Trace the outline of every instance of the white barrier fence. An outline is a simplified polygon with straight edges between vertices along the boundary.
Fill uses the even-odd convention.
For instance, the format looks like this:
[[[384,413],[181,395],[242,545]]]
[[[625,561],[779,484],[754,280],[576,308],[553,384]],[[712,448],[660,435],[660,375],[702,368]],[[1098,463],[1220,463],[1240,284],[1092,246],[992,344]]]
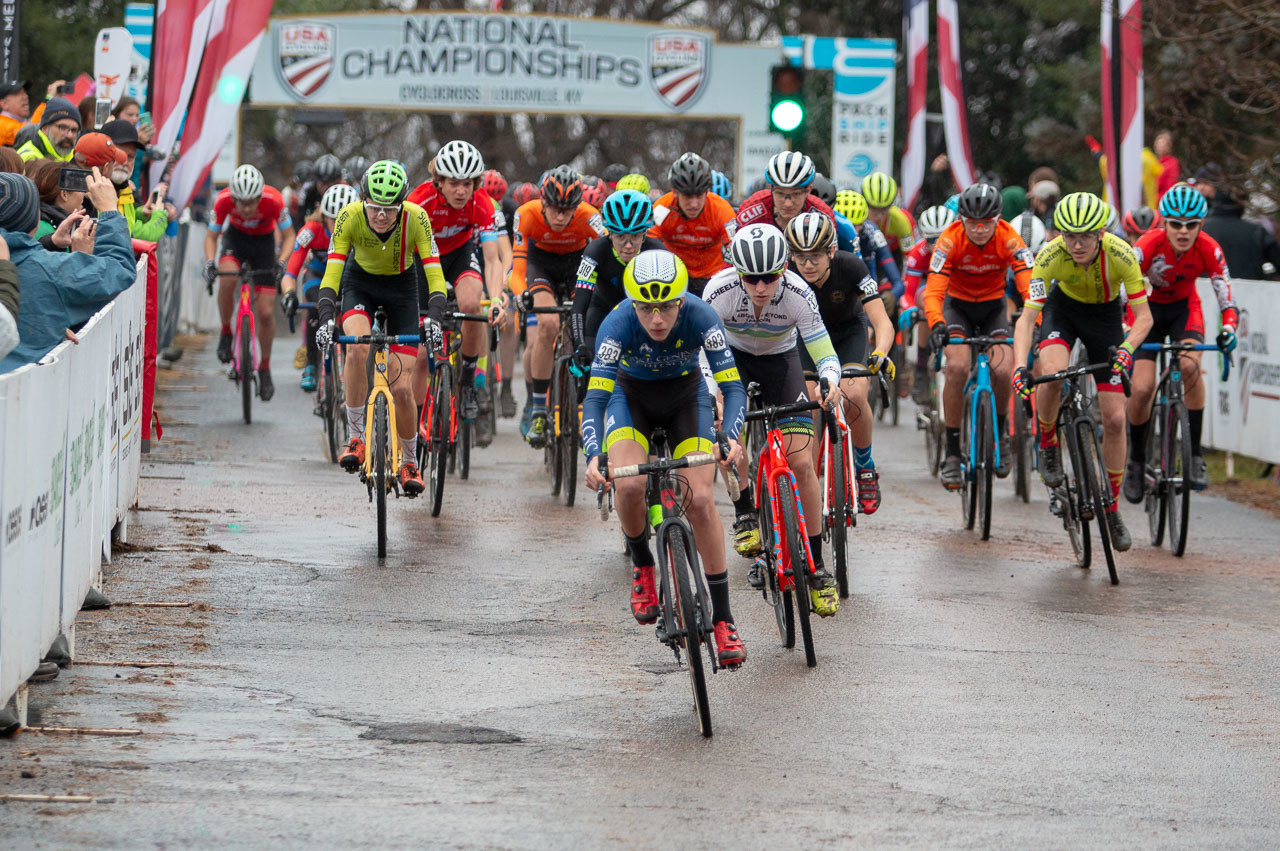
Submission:
[[[202,273],[205,262],[204,245],[208,227],[192,221],[189,225],[184,257],[177,259],[181,265],[177,278],[180,294],[179,326],[186,331],[218,331],[221,323],[215,298],[208,294]]]
[[[58,635],[73,636],[74,619],[90,587],[97,581],[103,557],[110,555],[110,534],[137,499],[142,431],[143,330],[146,298],[145,261],[139,263],[137,282],[89,320],[79,333],[80,344],[62,343],[39,362],[0,377],[0,518],[4,518],[0,547],[0,708],[4,707],[32,673]]]
[[[1232,291],[1241,313],[1239,339],[1230,376],[1225,383],[1220,380],[1220,356],[1206,351],[1203,361],[1206,384],[1206,415],[1202,441],[1203,445],[1280,464],[1280,336],[1275,347],[1270,346],[1269,333],[1272,328],[1280,331],[1280,282],[1232,280]],[[1206,342],[1214,341],[1220,325],[1215,297],[1208,280],[1199,280],[1198,287],[1206,322]]]

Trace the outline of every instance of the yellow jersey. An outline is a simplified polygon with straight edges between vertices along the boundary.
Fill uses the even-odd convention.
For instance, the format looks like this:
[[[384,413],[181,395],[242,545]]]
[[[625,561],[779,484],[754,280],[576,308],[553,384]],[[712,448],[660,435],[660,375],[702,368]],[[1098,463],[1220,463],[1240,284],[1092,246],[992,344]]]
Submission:
[[[321,287],[338,293],[344,267],[349,255],[353,255],[360,268],[370,275],[397,276],[411,267],[415,253],[421,260],[427,280],[429,293],[445,295],[447,290],[436,244],[427,212],[417,204],[404,201],[397,226],[387,234],[376,234],[369,225],[362,200],[346,205],[338,214],[330,241],[330,248]]]
[[[1097,257],[1086,267],[1081,266],[1072,259],[1061,236],[1047,243],[1036,256],[1025,303],[1027,309],[1042,310],[1049,291],[1055,286],[1061,289],[1064,295],[1082,303],[1101,304],[1116,300],[1123,288],[1131,304],[1146,302],[1147,296],[1139,260],[1135,251],[1124,239],[1108,232],[1103,232]]]

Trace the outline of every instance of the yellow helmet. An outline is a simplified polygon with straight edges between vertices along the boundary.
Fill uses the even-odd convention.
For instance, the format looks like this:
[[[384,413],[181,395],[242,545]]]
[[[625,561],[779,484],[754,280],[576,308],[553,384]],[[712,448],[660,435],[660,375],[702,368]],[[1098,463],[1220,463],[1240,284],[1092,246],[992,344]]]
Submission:
[[[861,194],[853,190],[842,190],[837,193],[834,211],[844,216],[851,224],[858,225],[866,220],[869,210],[867,201]]]
[[[628,263],[624,271],[624,288],[627,296],[635,302],[646,303],[663,303],[683,297],[687,291],[689,277],[687,267],[681,259],[670,251],[658,249],[644,250]]]
[[[861,188],[861,192],[870,206],[878,208],[885,208],[893,205],[897,197],[898,187],[895,180],[888,174],[881,172],[873,172],[864,179]]]
[[[620,190],[632,189],[638,191],[647,195],[650,190],[650,185],[649,181],[645,175],[638,173],[633,173],[623,176],[617,183],[615,189]]]
[[[1085,233],[1100,230],[1106,225],[1111,208],[1095,194],[1087,192],[1076,192],[1063,197],[1055,207],[1053,221],[1055,229],[1065,233]]]

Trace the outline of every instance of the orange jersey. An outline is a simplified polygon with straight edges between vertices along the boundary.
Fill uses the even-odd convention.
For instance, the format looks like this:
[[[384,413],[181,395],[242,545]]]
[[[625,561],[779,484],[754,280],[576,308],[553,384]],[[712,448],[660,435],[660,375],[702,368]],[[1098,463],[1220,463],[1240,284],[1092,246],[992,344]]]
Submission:
[[[686,218],[679,209],[673,192],[668,192],[654,203],[655,226],[649,230],[649,235],[662,240],[666,248],[684,261],[691,277],[703,278],[710,277],[725,267],[722,248],[731,239],[725,225],[735,220],[736,212],[730,204],[718,195],[708,192],[703,210],[695,219]]]
[[[1033,257],[1016,229],[1006,221],[998,219],[992,237],[982,246],[975,245],[966,237],[962,220],[948,226],[939,237],[930,260],[929,271],[923,302],[926,320],[929,327],[944,321],[942,309],[945,296],[949,293],[953,298],[964,301],[981,302],[1004,298],[1007,270],[1013,270],[1017,287],[1023,298],[1027,297]]]
[[[601,216],[596,208],[586,203],[580,203],[568,225],[562,231],[553,231],[548,227],[543,211],[542,199],[535,199],[524,204],[516,210],[513,223],[514,244],[513,249],[513,267],[509,281],[512,292],[518,294],[525,290],[528,253],[530,249],[558,255],[582,251],[588,242],[607,234]]]

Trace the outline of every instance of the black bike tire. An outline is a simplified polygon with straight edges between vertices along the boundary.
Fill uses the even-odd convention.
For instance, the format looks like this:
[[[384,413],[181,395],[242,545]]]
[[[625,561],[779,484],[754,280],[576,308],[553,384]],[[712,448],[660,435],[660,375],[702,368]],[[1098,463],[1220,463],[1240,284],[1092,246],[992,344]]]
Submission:
[[[977,454],[978,464],[975,474],[977,493],[978,525],[982,540],[989,540],[991,524],[992,488],[995,461],[993,442],[997,439],[991,419],[990,392],[984,390],[979,393],[978,404],[978,429],[979,449]]]
[[[1029,503],[1030,497],[1031,465],[1031,454],[1032,442],[1029,429],[1029,419],[1025,405],[1021,399],[1015,397],[1013,404],[1014,412],[1014,430],[1011,441],[1013,454],[1015,493],[1024,503]]]
[[[926,460],[930,474],[934,479],[938,476],[941,460],[941,440],[935,425],[935,415],[930,412],[925,414],[926,420],[924,430]]]
[[[1088,523],[1081,514],[1080,507],[1084,490],[1081,484],[1079,472],[1081,466],[1077,459],[1075,445],[1068,435],[1068,427],[1060,419],[1058,429],[1058,434],[1065,445],[1059,447],[1064,466],[1064,484],[1060,489],[1064,499],[1064,528],[1067,532],[1076,556],[1077,566],[1083,569],[1090,569],[1092,562],[1092,544],[1090,528]]]
[[[430,449],[428,474],[431,497],[431,517],[437,517],[441,512],[449,446],[448,434],[449,430],[448,415],[450,378],[450,368],[448,364],[438,363],[432,385],[433,399],[431,416],[428,428]]]
[[[243,316],[240,320],[239,330],[240,352],[240,359],[239,381],[242,397],[242,415],[245,423],[250,425],[252,417],[252,399],[254,391],[254,380],[252,350],[253,335],[249,316]]]
[[[698,716],[700,731],[704,737],[712,737],[712,726],[702,651],[703,637],[697,611],[697,606],[690,577],[689,543],[686,539],[684,529],[677,524],[672,523],[665,525],[665,542],[667,568],[673,580],[673,592],[676,598],[676,604],[673,608],[681,630],[685,633],[684,646],[687,666],[694,698],[695,711]]]
[[[756,495],[759,502],[759,530],[766,574],[767,597],[774,610],[776,624],[783,647],[790,649],[795,646],[795,620],[790,591],[781,591],[777,579],[776,557],[772,548],[773,530],[769,497],[767,492]]]
[[[847,551],[848,529],[847,521],[851,510],[857,510],[850,505],[849,492],[844,462],[848,454],[842,440],[832,445],[832,458],[825,459],[830,466],[832,484],[829,508],[830,538],[832,557],[840,599],[848,598],[848,564]]]
[[[321,367],[324,371],[321,387],[323,398],[320,403],[322,418],[326,434],[326,442],[330,463],[336,463],[342,448],[342,442],[339,436],[339,429],[342,423],[338,418],[340,412],[334,401],[338,395],[338,390],[333,367],[329,358],[325,356],[321,362]]]
[[[374,427],[373,432],[374,446],[370,448],[373,453],[374,483],[377,523],[377,546],[379,558],[386,558],[387,525],[386,508],[388,486],[389,412],[386,397],[380,394],[374,399]]]
[[[579,431],[577,390],[576,383],[569,372],[566,360],[561,382],[561,400],[559,417],[560,445],[560,459],[562,467],[562,498],[564,506],[573,507],[576,497],[578,448]]]
[[[460,417],[459,427],[458,454],[458,473],[459,479],[464,481],[469,478],[471,451],[474,429],[474,422],[469,422]]]
[[[1111,584],[1116,585],[1118,581],[1114,554],[1107,517],[1107,506],[1102,491],[1106,474],[1095,428],[1091,420],[1079,423],[1076,439],[1080,441],[1080,446],[1083,456],[1082,471],[1085,475],[1088,489],[1088,496],[1094,507],[1094,519],[1098,527],[1098,533],[1108,571]]]
[[[970,441],[972,440],[973,428],[970,403],[970,399],[965,397],[960,432],[960,446],[962,465],[962,476],[961,487],[959,491],[962,502],[962,513],[965,530],[974,530],[977,518],[977,503],[976,470],[972,468],[965,468],[971,453]]]
[[[1181,558],[1185,552],[1188,532],[1190,496],[1191,490],[1189,479],[1192,455],[1190,436],[1189,415],[1184,402],[1174,402],[1170,405],[1168,438],[1170,452],[1169,456],[1168,481],[1166,490],[1169,540],[1171,552]]]
[[[816,656],[811,625],[811,602],[809,588],[809,566],[805,556],[805,535],[800,523],[798,506],[789,481],[779,481],[779,510],[782,516],[783,529],[788,545],[793,575],[795,604],[798,624],[807,667],[816,667]]]
[[[559,498],[563,482],[563,470],[560,457],[561,450],[558,432],[558,407],[560,402],[561,384],[557,375],[558,370],[553,368],[551,380],[547,396],[546,423],[544,430],[544,464],[550,479],[550,495]]]
[[[1166,428],[1163,424],[1168,411],[1165,405],[1157,403],[1148,422],[1145,462],[1143,466],[1144,486],[1144,509],[1148,518],[1148,526],[1152,546],[1159,547],[1163,545],[1166,529],[1167,493],[1166,486],[1168,450],[1164,440]],[[1152,482],[1151,487],[1146,487],[1146,479],[1149,472]]]

